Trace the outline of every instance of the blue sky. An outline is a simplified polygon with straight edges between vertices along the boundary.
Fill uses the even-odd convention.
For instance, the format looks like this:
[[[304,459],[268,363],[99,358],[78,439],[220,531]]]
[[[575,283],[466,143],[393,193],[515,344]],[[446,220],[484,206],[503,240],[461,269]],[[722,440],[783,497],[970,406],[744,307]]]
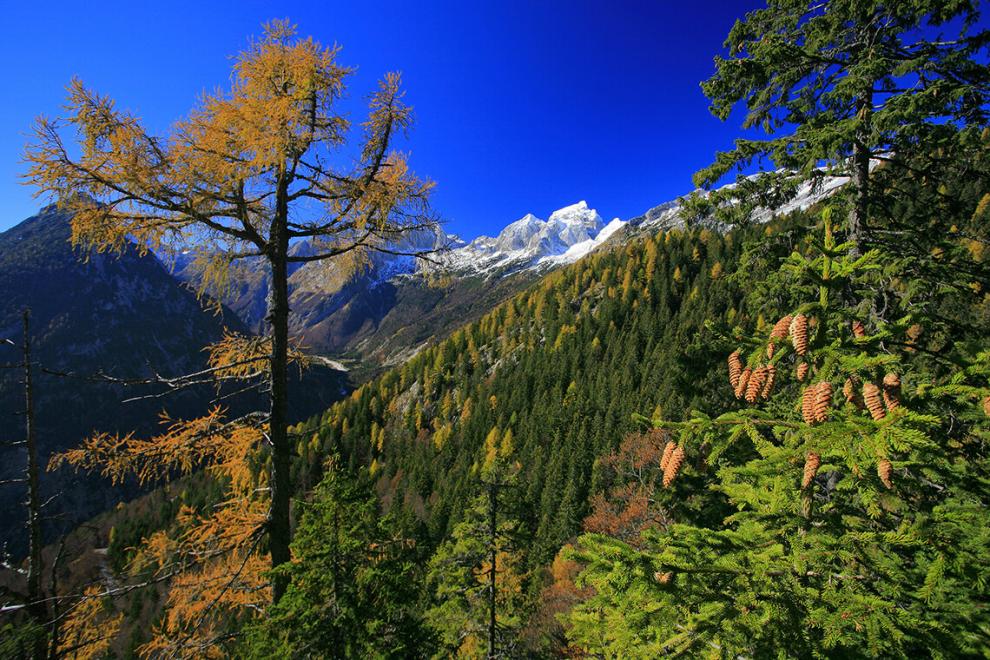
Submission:
[[[659,0],[595,2],[405,2],[324,0],[319,2],[102,2],[3,3],[7,26],[0,50],[9,78],[0,107],[0,230],[30,216],[40,204],[17,178],[25,168],[20,161],[33,116],[59,114],[66,84],[73,75],[138,115],[157,133],[188,112],[198,94],[228,82],[231,59],[269,18],[289,17],[303,34],[343,46],[340,61],[358,67],[346,105],[354,119],[362,118],[364,99],[385,71],[402,70],[409,103],[416,108],[416,126],[401,149],[410,152],[413,169],[438,181],[434,202],[450,230],[467,238],[493,232],[530,211],[544,218],[553,210],[584,198],[604,216],[628,218],[691,189],[690,177],[738,134],[738,120],[723,124],[711,116],[698,84],[713,72],[713,60],[734,20],[760,4],[757,0],[682,2]]]

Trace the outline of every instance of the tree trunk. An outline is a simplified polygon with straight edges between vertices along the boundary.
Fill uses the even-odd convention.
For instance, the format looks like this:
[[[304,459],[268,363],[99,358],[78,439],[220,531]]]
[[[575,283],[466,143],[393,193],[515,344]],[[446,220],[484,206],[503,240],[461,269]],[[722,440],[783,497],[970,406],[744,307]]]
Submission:
[[[489,518],[490,550],[489,587],[489,618],[488,641],[488,656],[489,660],[496,658],[496,576],[497,546],[497,484],[493,483],[489,485]]]
[[[27,504],[29,541],[29,551],[27,581],[27,597],[32,615],[40,625],[45,625],[48,611],[42,602],[41,594],[42,546],[39,483],[39,475],[35,432],[30,331],[30,311],[26,308],[23,312],[23,369],[25,404],[25,442],[27,454],[26,477],[28,489]],[[45,639],[40,636],[34,643],[33,658],[46,658],[46,648]]]
[[[872,85],[870,90],[863,93],[857,101],[857,116],[858,124],[853,144],[852,167],[852,178],[855,198],[849,217],[849,227],[848,240],[853,243],[849,253],[853,256],[860,256],[862,236],[867,222],[870,176],[870,159],[871,153],[869,145],[870,133],[870,122],[872,111]]]
[[[284,185],[280,185],[276,200],[276,211],[271,230],[268,256],[272,278],[268,304],[268,313],[272,342],[270,361],[270,440],[272,448],[271,509],[268,526],[272,568],[276,568],[291,559],[289,545],[291,540],[290,511],[291,482],[290,475],[291,453],[287,435],[287,413],[288,295],[288,266],[287,205]],[[273,581],[273,602],[277,602],[285,592],[288,579],[277,575]]]

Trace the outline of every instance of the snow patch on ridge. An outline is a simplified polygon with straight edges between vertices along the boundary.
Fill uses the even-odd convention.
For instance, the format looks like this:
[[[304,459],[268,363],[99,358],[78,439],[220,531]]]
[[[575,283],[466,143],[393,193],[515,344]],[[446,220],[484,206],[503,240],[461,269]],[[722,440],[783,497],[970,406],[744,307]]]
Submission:
[[[604,243],[617,231],[628,224],[618,218],[613,218],[598,234],[595,238],[582,241],[570,246],[563,254],[547,256],[540,259],[538,263],[542,265],[561,265],[576,262]]]

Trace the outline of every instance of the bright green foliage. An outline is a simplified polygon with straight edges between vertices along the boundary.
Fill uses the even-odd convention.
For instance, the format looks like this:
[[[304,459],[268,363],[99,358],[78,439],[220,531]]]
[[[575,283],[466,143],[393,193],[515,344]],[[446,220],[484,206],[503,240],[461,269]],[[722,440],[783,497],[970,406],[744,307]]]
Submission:
[[[749,365],[773,364],[779,376],[790,380],[799,360],[811,365],[809,388],[826,381],[834,385],[822,416],[812,419],[795,404],[794,387],[780,389],[767,403],[714,417],[697,412],[685,422],[654,421],[654,425],[672,430],[688,454],[718,471],[709,488],[736,510],[717,525],[682,524],[644,532],[642,550],[602,536],[583,537],[575,556],[588,565],[579,583],[593,587],[597,593],[571,613],[572,639],[592,652],[608,655],[650,657],[665,651],[727,657],[802,657],[862,655],[890,657],[949,656],[990,653],[990,614],[986,610],[990,577],[990,487],[986,449],[990,425],[978,402],[988,393],[987,354],[967,355],[964,344],[953,351],[952,362],[965,364],[946,379],[933,379],[921,346],[911,346],[902,320],[886,321],[874,314],[865,337],[851,331],[860,292],[874,290],[883,272],[878,251],[848,257],[848,244],[836,244],[826,218],[823,240],[812,255],[794,254],[782,263],[776,282],[788,292],[817,293],[793,311],[814,318],[807,355],[798,356],[790,343],[776,340],[773,358],[768,360],[766,331],[751,339]],[[840,391],[847,377],[861,383],[880,383],[886,374],[899,374],[902,386],[886,393],[893,399],[879,405],[883,417],[868,412],[855,396],[847,401]],[[808,487],[802,488],[806,457],[813,452],[822,462]],[[892,461],[888,486],[881,462]]]
[[[352,477],[342,469],[331,469],[313,493],[312,501],[304,503],[304,512],[292,546],[294,562],[282,568],[292,580],[284,597],[268,611],[268,616],[250,627],[242,653],[249,657],[404,658],[428,655],[433,647],[433,639],[422,621],[419,600],[422,589],[421,557],[414,543],[401,532],[392,516],[382,514],[365,470]]]

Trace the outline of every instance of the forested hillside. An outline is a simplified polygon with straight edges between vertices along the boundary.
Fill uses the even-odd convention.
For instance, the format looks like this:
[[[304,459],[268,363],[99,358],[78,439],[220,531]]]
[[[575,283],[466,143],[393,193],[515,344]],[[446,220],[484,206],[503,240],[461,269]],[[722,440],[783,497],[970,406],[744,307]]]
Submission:
[[[739,138],[694,177],[700,191],[647,213],[664,223],[632,222],[608,241],[574,242],[596,250],[546,275],[470,298],[462,325],[304,422],[290,424],[288,374],[317,365],[292,332],[289,274],[296,264],[323,261],[357,278],[369,253],[426,258],[429,250],[395,253],[396,238],[436,226],[428,181],[411,173],[405,155],[388,150],[392,135],[410,125],[397,75],[387,75],[372,98],[354,169],[332,170],[347,121],[334,105],[351,70],[336,65],[337,50],[298,37],[288,21],[273,21],[237,60],[230,90],[208,97],[168,141],[158,141],[106,99],[73,82],[68,109],[84,135],[81,162],[74,161],[53,124],[39,119],[40,142],[29,155],[36,185],[58,194],[81,190],[106,201],[74,195],[73,237],[96,250],[120,250],[133,235],[156,248],[185,237],[209,255],[201,282],[222,291],[239,259],[254,259],[267,279],[266,336],[226,335],[206,346],[208,368],[193,380],[217,385],[218,399],[196,416],[169,418],[158,434],[98,433],[56,456],[51,465],[97,472],[117,484],[133,478],[162,489],[94,520],[42,554],[34,542],[26,570],[1,573],[10,598],[0,651],[11,656],[617,658],[987,657],[990,653],[990,260],[990,35],[975,4],[771,1],[737,21],[702,88],[721,120],[744,108],[743,128],[762,130],[764,139]],[[230,412],[218,393],[239,386],[266,394],[268,410]],[[323,211],[310,224],[298,214],[320,204]],[[528,216],[512,229],[545,226]],[[313,237],[319,250],[294,249]],[[480,307],[506,298],[474,321]]]
[[[745,231],[726,236],[707,230],[667,231],[594,256],[552,275],[404,365],[357,389],[349,398],[300,428],[300,453],[320,456],[339,446],[351,465],[370,464],[386,502],[403,503],[423,519],[434,539],[442,538],[459,519],[463,503],[479,490],[473,470],[490,431],[511,432],[525,487],[520,505],[528,514],[534,565],[547,562],[563,542],[579,530],[595,480],[594,460],[615,447],[623,435],[636,428],[630,414],[643,410],[684,411],[725,401],[725,393],[714,386],[723,363],[714,347],[729,345],[724,335],[732,325],[746,320],[738,284],[733,280]],[[762,227],[747,234],[764,235]]]

